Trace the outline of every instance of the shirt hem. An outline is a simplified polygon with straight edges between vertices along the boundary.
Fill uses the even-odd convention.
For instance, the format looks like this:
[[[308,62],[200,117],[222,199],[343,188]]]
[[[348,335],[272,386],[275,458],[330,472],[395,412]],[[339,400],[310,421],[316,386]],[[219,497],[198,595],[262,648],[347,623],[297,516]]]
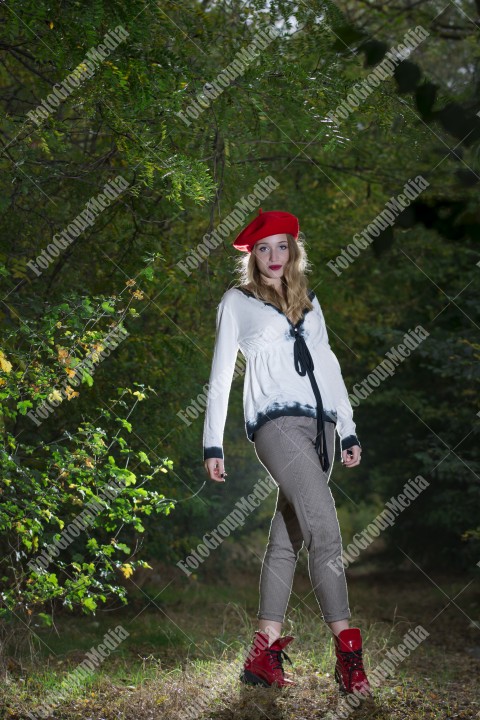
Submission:
[[[273,408],[258,414],[255,422],[246,422],[245,427],[248,440],[254,443],[254,434],[267,422],[282,416],[287,416],[310,417],[314,419],[317,417],[316,409],[303,406],[296,405],[288,407],[282,406],[277,408]],[[322,410],[322,415],[324,422],[330,422],[336,425],[337,420],[335,411]]]

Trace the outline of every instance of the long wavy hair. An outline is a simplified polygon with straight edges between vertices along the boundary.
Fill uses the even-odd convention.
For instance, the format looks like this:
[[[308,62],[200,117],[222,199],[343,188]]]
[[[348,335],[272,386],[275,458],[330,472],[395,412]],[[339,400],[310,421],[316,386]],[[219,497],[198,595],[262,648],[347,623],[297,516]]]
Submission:
[[[256,264],[256,259],[254,253],[243,253],[237,262],[236,273],[240,282],[240,286],[251,291],[256,298],[276,305],[294,324],[302,317],[304,308],[312,310],[313,306],[308,296],[308,286],[306,274],[312,270],[305,249],[305,236],[301,233],[296,241],[292,235],[287,234],[289,255],[289,259],[285,267],[281,281],[282,295],[277,291],[275,287],[265,282]]]

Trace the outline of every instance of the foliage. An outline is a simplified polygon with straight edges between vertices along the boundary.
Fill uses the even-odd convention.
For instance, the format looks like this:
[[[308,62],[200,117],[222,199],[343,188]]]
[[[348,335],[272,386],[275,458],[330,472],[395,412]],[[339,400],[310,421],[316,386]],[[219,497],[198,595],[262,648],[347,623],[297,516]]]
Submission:
[[[228,484],[205,488],[201,448],[203,414],[186,424],[180,413],[205,392],[213,349],[215,310],[223,291],[232,284],[234,255],[229,236],[188,276],[178,265],[262,178],[271,174],[281,185],[263,204],[264,209],[284,207],[299,215],[313,269],[309,280],[324,309],[331,341],[349,389],[367,375],[409,328],[422,324],[431,334],[418,350],[354,412],[364,452],[362,466],[351,472],[334,467],[343,517],[351,513],[353,529],[419,473],[431,480],[431,486],[387,534],[390,554],[399,548],[417,562],[470,565],[478,553],[478,414],[478,314],[476,296],[479,216],[478,51],[473,3],[467,0],[446,6],[436,0],[398,8],[354,1],[272,2],[122,2],[68,3],[8,2],[0,70],[2,114],[0,258],[3,284],[1,318],[6,329],[0,358],[4,512],[5,608],[16,612],[22,603],[33,611],[50,600],[89,610],[110,593],[124,594],[114,577],[114,570],[134,571],[137,535],[143,535],[142,563],[152,554],[175,563],[227,514],[259,473],[259,463],[243,432],[241,379],[234,382],[225,439]],[[114,477],[131,471],[137,478],[92,525],[87,548],[82,535],[56,559],[49,574],[30,574],[26,564]],[[421,24],[430,32],[401,69],[379,87],[338,127],[327,118],[411,27]],[[422,174],[431,185],[397,222],[337,277],[328,266],[412,178]],[[275,24],[280,33],[189,126],[179,116],[252,39],[255,33]],[[130,34],[39,125],[29,116],[113,29],[121,25]],[[107,182],[121,175],[129,186],[37,274],[31,265],[101,192]],[[124,328],[129,336],[91,372],[80,363],[100,358],[107,333]],[[31,417],[44,400],[58,404],[38,426]],[[264,508],[249,520],[245,532],[268,527]],[[76,367],[83,367],[80,384],[71,387]],[[110,541],[117,532],[125,534],[116,548]]]
[[[138,403],[147,399],[150,389],[136,383],[138,389],[118,388],[118,397],[73,428],[69,420],[70,411],[62,406],[80,402],[79,398],[93,385],[95,373],[107,349],[109,325],[112,321],[118,329],[131,307],[133,296],[120,308],[122,298],[71,297],[59,306],[44,306],[43,317],[26,319],[6,333],[1,359],[0,398],[2,402],[2,464],[0,517],[3,585],[1,614],[4,618],[27,617],[42,609],[48,600],[71,609],[78,607],[85,612],[94,612],[98,604],[117,594],[126,603],[126,589],[118,584],[119,577],[129,578],[137,567],[149,567],[144,559],[136,559],[138,547],[130,547],[144,530],[142,518],[153,514],[168,515],[175,504],[158,491],[158,473],[167,473],[171,468],[171,460],[153,461],[132,442],[132,415]],[[57,417],[42,419],[36,410],[44,399]],[[84,349],[93,362],[87,372],[80,357]],[[82,526],[70,524],[79,516],[85,520]],[[57,419],[55,433],[47,426]],[[78,380],[75,386],[69,384],[75,376],[76,367]],[[64,388],[63,397],[57,388]]]

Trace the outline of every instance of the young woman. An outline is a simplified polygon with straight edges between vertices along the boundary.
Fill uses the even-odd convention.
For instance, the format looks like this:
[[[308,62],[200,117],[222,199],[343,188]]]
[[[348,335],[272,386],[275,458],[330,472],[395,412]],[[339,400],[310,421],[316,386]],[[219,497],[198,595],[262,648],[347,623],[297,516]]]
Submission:
[[[308,552],[309,572],[313,589],[324,619],[333,633],[336,653],[335,677],[341,691],[367,693],[371,690],[363,668],[361,634],[359,628],[349,628],[350,614],[345,576],[341,562],[342,544],[334,500],[328,485],[334,457],[335,428],[340,436],[342,462],[348,469],[360,465],[361,447],[355,432],[353,413],[337,359],[330,347],[322,311],[315,293],[307,287],[308,260],[299,232],[299,220],[289,213],[277,211],[264,212],[260,209],[258,216],[242,231],[233,244],[236,249],[247,253],[239,263],[241,284],[225,291],[217,310],[216,339],[209,384],[203,440],[204,466],[211,480],[222,482],[226,476],[223,449],[223,437],[230,389],[239,348],[246,359],[243,397],[247,438],[253,442],[258,459],[278,486],[277,501],[261,571],[258,627],[241,676],[242,681],[249,684],[286,686],[294,684],[285,674],[283,666],[284,648],[295,638],[281,634],[299,552],[304,545]]]

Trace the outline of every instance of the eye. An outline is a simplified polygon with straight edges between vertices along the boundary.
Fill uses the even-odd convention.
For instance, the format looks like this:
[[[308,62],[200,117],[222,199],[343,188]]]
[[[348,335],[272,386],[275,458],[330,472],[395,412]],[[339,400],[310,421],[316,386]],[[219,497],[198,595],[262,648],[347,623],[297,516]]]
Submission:
[[[288,245],[284,244],[285,245],[281,245],[280,248],[285,250],[286,249],[288,248]]]

